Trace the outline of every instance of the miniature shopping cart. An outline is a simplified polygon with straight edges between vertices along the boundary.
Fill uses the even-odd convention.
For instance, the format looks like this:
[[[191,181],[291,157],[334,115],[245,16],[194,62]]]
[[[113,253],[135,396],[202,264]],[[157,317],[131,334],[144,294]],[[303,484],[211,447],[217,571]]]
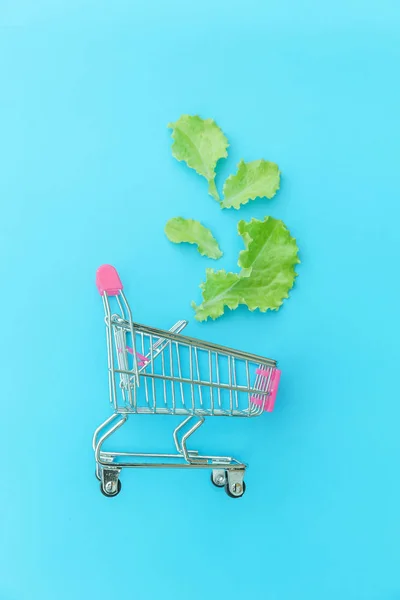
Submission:
[[[113,406],[113,414],[96,429],[93,438],[97,477],[103,494],[110,497],[117,495],[121,490],[120,473],[123,468],[180,468],[211,469],[211,482],[218,487],[224,487],[228,495],[235,498],[241,497],[245,491],[244,477],[246,465],[233,457],[200,454],[197,450],[189,450],[187,446],[190,437],[203,423],[206,417],[254,417],[273,410],[280,377],[276,361],[181,335],[187,321],[179,321],[168,331],[133,323],[130,307],[123,292],[123,286],[115,268],[105,264],[97,270],[96,283],[104,304],[108,358],[108,374],[110,401]],[[127,420],[131,414],[174,415],[184,419],[173,431],[176,454],[104,451],[102,446]]]

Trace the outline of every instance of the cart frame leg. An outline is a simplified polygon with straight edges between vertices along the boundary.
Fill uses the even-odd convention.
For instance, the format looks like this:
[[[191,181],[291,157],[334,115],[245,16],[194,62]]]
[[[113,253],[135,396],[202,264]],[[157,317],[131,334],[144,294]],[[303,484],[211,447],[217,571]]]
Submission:
[[[126,422],[127,417],[123,416],[120,420],[107,430],[107,427],[111,425],[119,415],[115,412],[109,417],[95,430],[93,437],[92,446],[95,453],[96,467],[96,476],[101,483],[101,488],[104,495],[109,496],[114,496],[118,494],[120,489],[119,478],[121,468],[117,465],[113,466],[114,458],[111,453],[101,452],[101,447],[105,441],[109,437]],[[106,432],[99,439],[100,434],[104,431]]]
[[[173,437],[176,449],[185,459],[189,463],[195,462],[199,460],[199,452],[196,450],[187,451],[187,442],[189,438],[205,421],[204,417],[195,417],[194,415],[190,415],[190,416],[184,419],[175,429],[173,433]],[[193,418],[197,418],[197,422],[182,436],[181,442],[179,442],[178,434]]]

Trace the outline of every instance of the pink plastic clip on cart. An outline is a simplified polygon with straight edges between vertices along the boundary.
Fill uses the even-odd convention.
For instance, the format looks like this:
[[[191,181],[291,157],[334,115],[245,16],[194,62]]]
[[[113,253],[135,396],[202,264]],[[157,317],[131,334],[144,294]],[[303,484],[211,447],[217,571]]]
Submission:
[[[97,475],[102,493],[110,497],[117,495],[121,489],[120,474],[123,468],[178,468],[211,469],[211,482],[218,487],[224,487],[229,496],[239,499],[245,492],[244,476],[246,464],[232,457],[200,453],[187,447],[189,439],[208,417],[233,417],[252,418],[273,410],[281,374],[274,360],[181,335],[188,321],[179,321],[167,331],[135,323],[117,271],[111,265],[104,265],[97,270],[96,283],[104,305],[107,343],[109,394],[113,412],[95,431],[93,439]],[[105,451],[103,445],[133,414],[182,416],[183,421],[172,430],[176,453],[156,453]]]

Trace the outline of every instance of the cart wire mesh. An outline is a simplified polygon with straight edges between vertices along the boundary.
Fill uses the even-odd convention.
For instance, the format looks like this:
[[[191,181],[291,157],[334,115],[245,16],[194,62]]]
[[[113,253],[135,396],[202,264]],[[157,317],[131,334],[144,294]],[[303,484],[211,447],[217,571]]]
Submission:
[[[168,331],[134,323],[127,300],[122,291],[117,295],[109,296],[103,293],[107,338],[110,399],[117,413],[126,413],[250,417],[259,415],[268,408],[268,402],[273,392],[274,375],[278,372],[274,360],[181,335],[180,331],[185,327],[187,321],[179,321]],[[111,312],[111,302],[116,312]]]

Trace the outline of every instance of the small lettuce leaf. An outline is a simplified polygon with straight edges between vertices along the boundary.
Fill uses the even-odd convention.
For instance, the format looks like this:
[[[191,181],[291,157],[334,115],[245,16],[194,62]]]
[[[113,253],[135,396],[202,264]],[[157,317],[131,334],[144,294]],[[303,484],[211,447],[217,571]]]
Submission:
[[[241,205],[245,204],[258,197],[271,199],[280,187],[280,172],[277,164],[262,159],[246,163],[242,159],[238,165],[238,170],[236,174],[228,177],[224,184],[223,191],[224,198],[221,204],[221,208],[232,208],[239,209]]]
[[[219,247],[218,243],[212,234],[210,230],[205,227],[198,221],[190,219],[186,219],[181,217],[176,217],[171,219],[166,223],[165,230],[166,235],[171,242],[178,243],[186,242],[197,245],[198,250],[201,255],[214,259],[220,258],[223,254]]]
[[[218,201],[220,200],[215,183],[215,171],[216,165],[219,159],[227,157],[228,140],[213,119],[202,120],[199,116],[182,115],[176,122],[167,124],[172,131],[172,137],[174,141],[172,145],[172,154],[179,161],[184,161],[189,167],[193,169],[199,174],[206,178],[209,184],[208,190],[210,195]]]
[[[267,216],[263,221],[253,219],[248,222],[242,220],[238,224],[238,232],[244,240],[245,248],[239,255],[238,265],[242,270],[238,273],[232,273],[224,271],[206,270],[206,281],[200,285],[202,291],[203,301],[200,305],[192,304],[195,311],[195,316],[198,321],[203,321],[209,318],[216,319],[224,313],[225,306],[234,311],[240,304],[246,305],[251,311],[258,309],[262,312],[269,310],[278,310],[289,291],[293,286],[296,276],[295,267],[299,262],[297,242],[291,235],[283,222]]]

